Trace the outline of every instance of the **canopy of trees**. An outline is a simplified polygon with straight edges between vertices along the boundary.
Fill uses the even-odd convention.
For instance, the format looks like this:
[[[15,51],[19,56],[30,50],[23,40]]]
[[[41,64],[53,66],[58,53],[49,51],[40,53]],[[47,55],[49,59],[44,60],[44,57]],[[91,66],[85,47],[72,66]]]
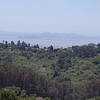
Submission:
[[[100,48],[99,44],[95,45],[90,45],[77,46],[73,46],[69,48],[54,48],[52,45],[48,47],[40,48],[38,44],[34,45],[33,46],[24,42],[19,41],[16,43],[12,41],[9,43],[6,41],[2,43],[0,43],[0,86],[1,90],[0,95],[0,100],[15,100],[19,98],[21,98],[18,100],[31,100],[31,95],[35,95],[38,97],[42,97],[46,100],[52,99],[53,100],[88,100],[89,98],[93,98],[96,96],[100,96]],[[14,91],[8,89],[3,89],[1,88],[12,87],[10,86],[20,87],[19,91],[15,88],[13,89]],[[17,91],[17,95],[16,92],[14,92]],[[98,99],[93,99],[96,100]]]

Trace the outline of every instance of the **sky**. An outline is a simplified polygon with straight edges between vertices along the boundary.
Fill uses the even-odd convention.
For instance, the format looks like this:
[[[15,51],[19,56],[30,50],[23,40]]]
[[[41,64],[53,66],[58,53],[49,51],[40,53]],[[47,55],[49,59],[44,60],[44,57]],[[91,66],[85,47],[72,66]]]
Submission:
[[[29,33],[27,32],[36,33],[41,33],[45,32],[56,33],[75,33],[85,35],[99,35],[100,33],[100,0],[0,0],[0,31],[17,32],[22,32]]]

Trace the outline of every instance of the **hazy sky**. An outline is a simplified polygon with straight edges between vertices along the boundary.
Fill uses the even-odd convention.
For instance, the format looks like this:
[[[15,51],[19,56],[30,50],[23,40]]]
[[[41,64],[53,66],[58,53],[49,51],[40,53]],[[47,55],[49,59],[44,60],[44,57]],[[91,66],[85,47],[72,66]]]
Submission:
[[[100,32],[100,0],[0,0],[0,31],[26,32],[49,32],[56,33],[54,32],[65,33],[69,33],[88,34],[93,35],[98,34],[99,36]]]

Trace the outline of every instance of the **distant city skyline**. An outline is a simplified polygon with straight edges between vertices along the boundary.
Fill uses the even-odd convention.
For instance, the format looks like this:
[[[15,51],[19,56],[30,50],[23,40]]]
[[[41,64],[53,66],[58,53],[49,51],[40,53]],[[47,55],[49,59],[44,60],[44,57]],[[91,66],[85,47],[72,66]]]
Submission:
[[[100,33],[100,0],[1,0],[0,3],[0,31],[15,32],[22,32],[26,34],[31,33],[42,33],[46,32],[55,33],[71,33],[83,35],[99,35]]]

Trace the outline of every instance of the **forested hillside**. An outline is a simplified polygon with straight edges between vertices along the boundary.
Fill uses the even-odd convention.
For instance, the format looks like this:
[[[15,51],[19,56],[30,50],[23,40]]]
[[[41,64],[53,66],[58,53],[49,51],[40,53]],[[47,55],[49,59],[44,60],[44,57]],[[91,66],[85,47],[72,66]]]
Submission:
[[[67,48],[54,48],[52,45],[48,47],[40,48],[38,44],[34,45],[31,45],[24,42],[19,41],[15,44],[12,40],[10,44],[6,41],[3,41],[3,43],[0,43],[0,86],[1,90],[0,95],[1,100],[3,100],[1,97],[2,97],[2,90],[5,93],[4,89],[1,88],[5,88],[8,90],[10,90],[6,87],[18,87],[25,92],[24,99],[22,96],[21,100],[33,100],[37,98],[35,97],[41,97],[47,100],[51,99],[52,100],[92,100],[88,98],[93,98],[93,100],[99,100],[100,99],[95,99],[95,97],[97,98],[100,94],[100,44],[91,44],[79,46],[74,46]],[[34,99],[31,98],[34,94]],[[19,95],[17,99],[20,97]]]

